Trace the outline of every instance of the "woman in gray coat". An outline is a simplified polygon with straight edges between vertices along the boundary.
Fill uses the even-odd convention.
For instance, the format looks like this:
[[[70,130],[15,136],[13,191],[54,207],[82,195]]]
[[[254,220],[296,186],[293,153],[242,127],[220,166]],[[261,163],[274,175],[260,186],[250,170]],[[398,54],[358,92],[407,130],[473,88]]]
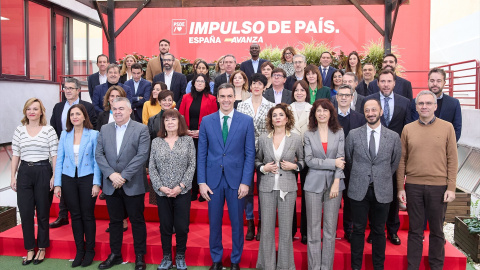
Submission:
[[[263,175],[259,187],[259,194],[261,202],[262,222],[261,226],[262,236],[260,240],[258,259],[256,267],[260,269],[295,269],[292,239],[292,222],[294,207],[297,195],[297,180],[295,176],[295,171],[300,171],[304,165],[304,157],[301,136],[290,132],[295,122],[293,114],[286,103],[281,103],[270,109],[268,113],[266,126],[270,133],[261,135],[258,142],[255,166]],[[278,261],[276,260],[275,237],[275,226],[277,209],[278,211],[279,243],[278,254]]]
[[[304,133],[305,162],[309,169],[304,186],[307,217],[308,263],[308,270],[323,269],[333,269],[336,229],[338,217],[338,213],[341,201],[341,191],[346,188],[343,181],[344,175],[343,170],[345,162],[344,159],[344,133],[337,119],[337,114],[333,105],[328,99],[318,99],[314,103],[309,115],[309,130]],[[321,226],[322,222],[322,208],[324,217],[323,222],[323,250],[322,247]]]

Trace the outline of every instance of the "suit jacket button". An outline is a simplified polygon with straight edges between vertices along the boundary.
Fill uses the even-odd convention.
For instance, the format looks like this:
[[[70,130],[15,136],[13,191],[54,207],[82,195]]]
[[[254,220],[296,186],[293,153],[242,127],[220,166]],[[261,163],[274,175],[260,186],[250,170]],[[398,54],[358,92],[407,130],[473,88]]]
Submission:
[[[226,156],[226,154],[223,154],[223,156]]]
[[[223,167],[223,165],[220,165],[220,167]]]
[[[69,166],[66,166],[66,168],[69,168]]]
[[[119,162],[120,161],[116,161],[117,165]]]
[[[282,174],[279,175],[282,176]]]
[[[88,166],[88,164],[85,164],[85,166]]]
[[[85,155],[88,156],[88,153]]]

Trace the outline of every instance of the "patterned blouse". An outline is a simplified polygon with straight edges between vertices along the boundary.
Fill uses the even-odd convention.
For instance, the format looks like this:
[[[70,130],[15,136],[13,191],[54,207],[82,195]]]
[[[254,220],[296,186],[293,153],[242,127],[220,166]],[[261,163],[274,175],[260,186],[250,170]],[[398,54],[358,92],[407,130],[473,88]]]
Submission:
[[[164,138],[157,137],[152,142],[149,166],[150,179],[154,190],[160,196],[165,196],[167,195],[159,190],[159,189],[164,186],[172,189],[182,183],[185,187],[180,194],[186,194],[192,188],[192,181],[196,167],[196,152],[193,140],[190,136],[180,136],[174,144],[173,149],[170,149],[169,145]]]
[[[28,162],[36,162],[49,159],[49,158],[57,155],[58,138],[56,133],[53,127],[48,125],[42,127],[39,133],[32,137],[28,134],[26,126],[21,125],[16,128],[13,136],[12,143],[12,151],[14,156],[18,156],[22,160]]]
[[[258,145],[258,139],[262,134],[267,133],[266,124],[266,119],[268,112],[271,108],[275,106],[275,104],[269,101],[262,97],[262,101],[261,105],[257,109],[257,113],[255,113],[252,102],[252,97],[238,104],[237,111],[248,115],[253,118],[255,135],[255,144],[256,150]]]
[[[294,66],[292,61],[292,63],[285,62],[287,63],[281,63],[276,67],[281,68],[286,71],[287,77],[293,75],[295,72]]]

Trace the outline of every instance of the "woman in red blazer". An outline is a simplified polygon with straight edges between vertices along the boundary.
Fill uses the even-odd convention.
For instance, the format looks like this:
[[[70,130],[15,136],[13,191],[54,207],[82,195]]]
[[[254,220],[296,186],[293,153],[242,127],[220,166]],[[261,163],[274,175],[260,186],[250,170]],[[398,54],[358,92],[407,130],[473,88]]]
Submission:
[[[184,117],[189,130],[188,131],[188,135],[192,137],[194,141],[195,148],[198,149],[198,138],[201,121],[203,117],[213,113],[218,110],[216,99],[210,92],[209,77],[205,74],[196,74],[193,78],[191,92],[184,95],[180,106],[179,111]],[[197,199],[198,195],[198,188],[196,172],[195,173],[192,184],[192,201]],[[200,202],[205,200],[201,197],[200,197]]]

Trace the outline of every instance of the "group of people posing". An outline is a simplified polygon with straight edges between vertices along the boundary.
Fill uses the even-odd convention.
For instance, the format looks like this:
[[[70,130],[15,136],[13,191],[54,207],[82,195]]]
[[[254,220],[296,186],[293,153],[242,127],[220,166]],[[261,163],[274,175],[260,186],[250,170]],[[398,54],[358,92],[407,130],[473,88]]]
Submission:
[[[300,232],[302,243],[307,244],[309,269],[333,269],[338,212],[343,198],[343,218],[344,238],[351,243],[351,269],[361,269],[367,222],[371,231],[366,241],[372,243],[373,269],[384,269],[386,237],[395,245],[400,245],[398,210],[399,201],[406,203],[409,216],[408,269],[418,269],[422,256],[424,228],[427,220],[430,228],[429,264],[432,269],[442,269],[444,257],[443,221],[447,202],[454,201],[457,164],[456,142],[461,133],[461,112],[458,100],[443,94],[446,75],[443,70],[434,68],[428,74],[429,90],[422,91],[413,99],[411,83],[395,74],[396,56],[387,54],[377,80],[373,64],[360,64],[358,54],[351,52],[347,70],[337,70],[330,66],[331,53],[322,53],[320,67],[306,64],[305,58],[289,46],[283,51],[281,68],[259,57],[260,45],[250,45],[251,58],[240,65],[240,70],[235,70],[236,58],[232,55],[224,55],[217,64],[215,79],[211,80],[206,61],[196,60],[190,79],[178,72],[179,62],[170,52],[168,39],[159,42],[160,56],[149,61],[145,80],[141,65],[127,55],[122,71],[103,54],[96,59],[100,72],[90,75],[88,82],[92,104],[80,99],[80,82],[73,78],[67,78],[63,87],[66,100],[55,105],[49,126],[41,99],[31,98],[24,104],[22,124],[14,131],[11,187],[17,194],[27,255],[22,264],[41,263],[49,244],[49,210],[54,193],[61,200],[59,217],[50,227],[55,228],[68,223],[67,210],[71,212],[72,228],[77,251],[71,267],[91,265],[95,254],[95,202],[100,191],[106,200],[109,216],[110,256],[98,266],[101,270],[122,263],[122,241],[128,218],[131,224],[136,258],[135,269],[145,269],[146,240],[147,236],[144,215],[145,194],[150,190],[150,202],[158,206],[163,257],[158,269],[187,269],[185,254],[189,230],[191,200],[208,201],[209,243],[212,265],[209,269],[223,269],[222,220],[226,201],[232,230],[231,269],[238,269],[245,241],[260,240],[257,264],[258,269],[295,269],[292,239],[297,232],[296,205],[298,178],[302,189]],[[256,184],[258,191],[258,217],[255,223],[253,192]],[[34,213],[36,209],[38,226],[37,242],[34,233]],[[277,218],[279,231],[277,256],[275,231]],[[172,235],[176,234],[176,252],[172,250]],[[248,230],[244,234],[244,215]]]

